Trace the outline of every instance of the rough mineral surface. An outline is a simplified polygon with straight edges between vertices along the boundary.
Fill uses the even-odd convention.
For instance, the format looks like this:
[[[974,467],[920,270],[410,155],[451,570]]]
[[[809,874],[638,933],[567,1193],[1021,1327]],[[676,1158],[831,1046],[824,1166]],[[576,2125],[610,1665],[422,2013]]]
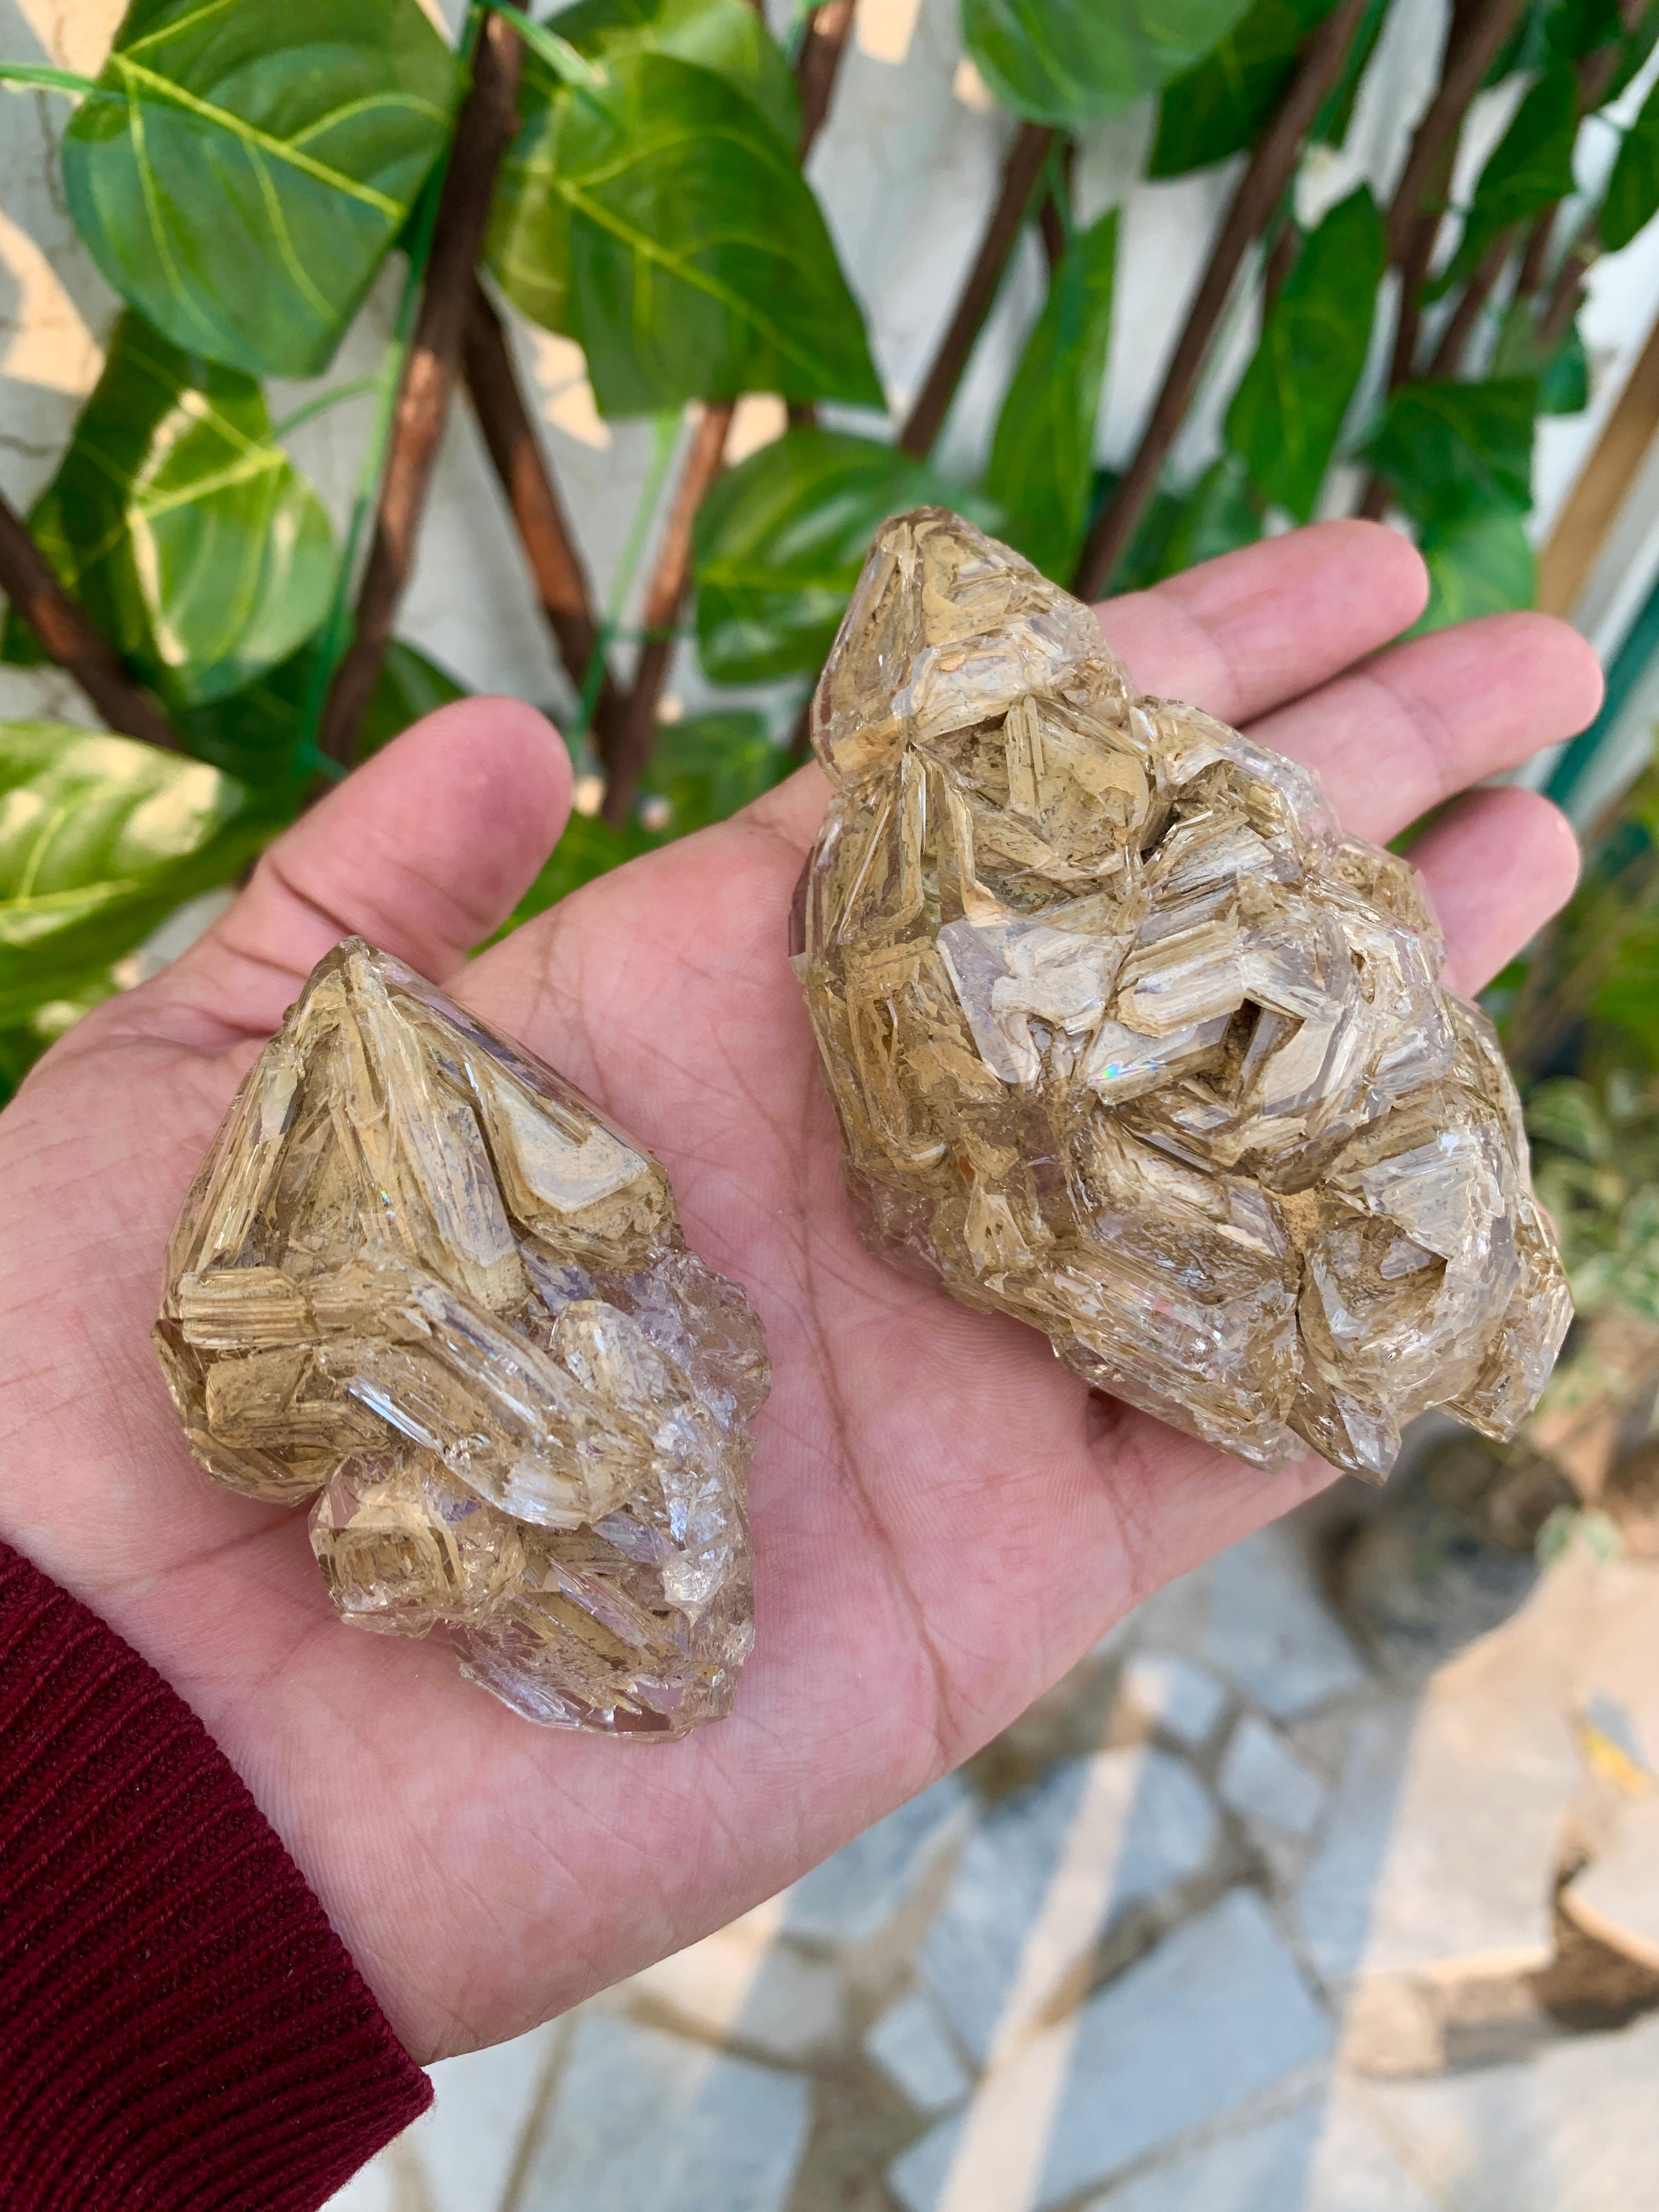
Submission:
[[[793,945],[845,1139],[845,1174],[872,1244],[938,1277],[957,1299],[1033,1323],[1088,1382],[1266,1468],[1308,1444],[1338,1466],[1381,1480],[1410,1415],[1442,1406],[1492,1437],[1508,1437],[1539,1395],[1571,1314],[1551,1231],[1533,1200],[1517,1099],[1489,1022],[1437,983],[1443,947],[1410,866],[1338,831],[1315,777],[1192,708],[1138,696],[1091,614],[1013,553],[948,513],[924,508],[885,526],[860,581],[812,707],[814,747],[836,789],[797,902]]]
[[[221,1482],[254,1498],[290,1504],[313,1495],[311,1540],[337,1608],[354,1626],[417,1638],[444,1624],[465,1673],[530,1720],[635,1735],[676,1735],[726,1711],[753,1633],[744,1498],[750,1422],[769,1388],[763,1338],[744,1296],[686,1249],[665,1172],[550,1068],[477,1023],[396,961],[352,939],[327,956],[240,1090],[174,1231],[156,1346],[198,1461]]]

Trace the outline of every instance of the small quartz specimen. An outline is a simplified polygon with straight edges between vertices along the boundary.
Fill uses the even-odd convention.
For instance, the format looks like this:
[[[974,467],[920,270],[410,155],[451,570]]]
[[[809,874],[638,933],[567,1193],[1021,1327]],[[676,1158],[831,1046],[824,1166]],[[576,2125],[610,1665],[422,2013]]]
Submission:
[[[975,1306],[1032,1323],[1089,1382],[1266,1468],[1308,1444],[1339,1468],[1382,1480],[1410,1416],[1437,1406],[1499,1440],[1511,1435],[1542,1389],[1571,1311],[1550,1226],[1534,1200],[1516,1095],[1487,1018],[1438,985],[1443,945],[1410,865],[1340,832],[1316,776],[1190,707],[1138,696],[1092,614],[1013,552],[944,510],[921,509],[885,525],[869,556],[811,707],[812,742],[835,790],[797,899],[791,941],[844,1137],[844,1171],[868,1242]]]
[[[349,939],[325,957],[239,1091],[185,1203],[168,1253],[166,1297],[154,1340],[196,1458],[212,1477],[250,1498],[289,1504],[313,1496],[310,1540],[338,1613],[356,1626],[418,1638],[444,1626],[464,1672],[529,1720],[635,1736],[673,1737],[727,1711],[753,1632],[745,1490],[750,1423],[769,1386],[761,1327],[740,1291],[686,1249],[665,1171],[550,1068],[477,1021],[398,961]]]

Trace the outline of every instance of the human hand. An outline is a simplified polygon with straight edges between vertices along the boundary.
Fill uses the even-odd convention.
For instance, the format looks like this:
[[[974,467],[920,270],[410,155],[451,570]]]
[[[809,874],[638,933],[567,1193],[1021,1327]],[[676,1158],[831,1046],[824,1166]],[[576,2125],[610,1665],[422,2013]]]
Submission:
[[[1279,1514],[1330,1477],[1311,1459],[1268,1477],[1089,1392],[1032,1331],[963,1308],[890,1271],[860,1244],[838,1176],[836,1132],[784,938],[791,893],[825,796],[811,768],[738,817],[595,882],[467,966],[466,951],[510,910],[562,827],[570,783],[564,747],[538,714],[510,701],[478,699],[441,709],[371,762],[276,844],[216,928],[171,969],[91,1014],[40,1063],[0,1123],[0,1534],[125,1635],[198,1711],[299,1863],[404,2044],[421,2060],[509,2036],[713,1929],[778,1888],[987,1741],[1150,1590]],[[332,1613],[301,1515],[224,1493],[194,1470],[148,1340],[169,1227],[234,1087],[319,956],[350,931],[401,957],[566,1073],[665,1161],[694,1249],[744,1286],[764,1321],[775,1376],[751,1479],[758,1638],[731,1719],[667,1747],[540,1732],[462,1680],[444,1647],[352,1633]],[[1103,610],[1106,633],[1145,690],[1188,699],[1323,771],[1346,829],[1381,841],[1466,787],[1581,727],[1600,696],[1595,660],[1575,634],[1540,616],[1499,616],[1376,653],[1421,609],[1422,564],[1405,540],[1374,525],[1330,524],[1250,548]],[[1413,849],[1449,939],[1451,987],[1477,989],[1566,897],[1577,856],[1560,815],[1529,793],[1498,787],[1461,799]]]

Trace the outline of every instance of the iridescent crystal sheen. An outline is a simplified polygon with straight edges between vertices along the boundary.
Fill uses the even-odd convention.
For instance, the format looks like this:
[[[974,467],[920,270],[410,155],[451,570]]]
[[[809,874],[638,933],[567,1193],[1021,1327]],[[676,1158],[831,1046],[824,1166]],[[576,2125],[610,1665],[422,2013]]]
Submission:
[[[1339,831],[1316,776],[1192,708],[1138,696],[1087,609],[957,516],[926,508],[890,522],[872,549],[812,705],[812,740],[836,789],[798,898],[792,944],[845,1139],[844,1173],[872,1245],[938,1278],[962,1302],[1030,1322],[1089,1382],[1266,1468],[1309,1445],[1339,1467],[1380,1480],[1394,1462],[1405,1419],[1438,1406],[1496,1438],[1510,1436],[1541,1390],[1571,1315],[1551,1229],[1534,1201],[1516,1093],[1488,1020],[1437,981],[1444,948],[1411,866]]]
[[[742,1294],[687,1250],[663,1169],[544,1063],[479,1024],[398,961],[349,939],[325,957],[238,1092],[174,1230],[155,1344],[197,1460],[228,1488],[276,1504],[312,1498],[311,1543],[341,1617],[359,1627],[418,1638],[444,1626],[465,1673],[531,1720],[624,1735],[671,1736],[726,1711],[753,1632],[745,1492],[750,1424],[769,1382],[762,1330]]]

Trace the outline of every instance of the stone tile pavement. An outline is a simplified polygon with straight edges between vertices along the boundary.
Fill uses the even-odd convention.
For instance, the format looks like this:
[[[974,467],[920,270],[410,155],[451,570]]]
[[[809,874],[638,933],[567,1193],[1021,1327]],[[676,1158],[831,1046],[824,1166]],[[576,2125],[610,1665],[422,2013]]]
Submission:
[[[1253,1538],[1153,1598],[988,1751],[742,1921],[514,2045],[436,2066],[437,2107],[337,2197],[330,2212],[1659,2212],[1659,1570],[1574,1553],[1541,1578],[1522,1610],[1413,1692],[1381,1678],[1322,1598],[1319,1507]]]

